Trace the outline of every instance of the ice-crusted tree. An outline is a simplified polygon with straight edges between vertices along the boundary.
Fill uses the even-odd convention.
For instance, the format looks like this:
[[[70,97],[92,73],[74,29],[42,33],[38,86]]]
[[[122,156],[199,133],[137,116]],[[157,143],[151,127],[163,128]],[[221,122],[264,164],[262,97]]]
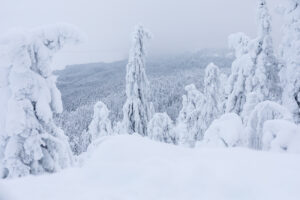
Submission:
[[[177,119],[176,129],[176,133],[178,137],[178,144],[187,146],[192,147],[194,146],[197,140],[201,140],[203,137],[202,131],[203,132],[201,125],[202,121],[201,116],[201,108],[203,107],[204,99],[204,95],[198,90],[194,84],[192,84],[185,87],[187,94],[182,97],[182,108]]]
[[[247,142],[249,147],[255,149],[261,150],[263,147],[262,143],[263,133],[263,127],[265,122],[269,120],[280,119],[286,120],[289,121],[293,121],[292,114],[284,107],[277,103],[270,101],[265,101],[256,105],[255,109],[252,112],[247,122],[246,128]]]
[[[155,113],[152,118],[149,122],[148,127],[148,137],[154,140],[167,143],[171,143],[176,144],[176,137],[173,123],[169,116],[168,117],[167,113]]]
[[[298,123],[300,122],[300,31],[299,27],[300,21],[300,0],[285,0],[289,4],[285,9],[284,15],[285,19],[285,24],[283,29],[284,33],[282,43],[281,41],[280,55],[284,66],[283,67],[280,74],[281,81],[283,85],[284,91],[283,89],[282,99],[283,105],[289,109],[293,113],[295,121]]]
[[[226,88],[226,92],[228,96],[226,104],[226,112],[228,113],[233,112],[239,114],[242,112],[244,105],[246,101],[246,94],[248,83],[248,78],[252,70],[253,64],[250,56],[248,52],[249,48],[250,38],[243,33],[236,33],[229,36],[229,48],[234,50],[236,59],[232,62],[231,73],[228,79]]]
[[[179,114],[177,121],[176,131],[179,139],[179,144],[187,145],[193,147],[196,141],[202,140],[204,133],[208,128],[214,119],[218,118],[222,112],[222,89],[220,85],[220,71],[218,67],[211,62],[207,67],[205,71],[204,84],[204,90],[203,94],[196,88],[194,84],[189,85],[185,87],[187,95],[183,95],[182,108]]]
[[[51,62],[54,54],[66,44],[79,42],[82,37],[79,31],[74,26],[63,24],[43,27],[28,31],[12,33],[1,39],[1,48],[7,47],[6,52],[6,59],[1,59],[1,85],[0,106],[1,114],[0,130],[1,138],[4,139],[2,164],[3,168],[3,177],[18,177],[30,174],[39,174],[45,172],[55,172],[72,164],[73,160],[72,155],[67,138],[62,130],[56,126],[53,120],[53,113],[58,113],[62,112],[62,103],[60,93],[56,86],[56,79],[52,72]]]
[[[135,132],[143,136],[147,135],[147,125],[152,116],[153,112],[153,107],[149,100],[149,83],[146,75],[145,66],[145,54],[146,56],[145,44],[146,40],[150,38],[150,33],[143,28],[144,27],[140,25],[135,28],[133,35],[133,40],[126,72],[126,94],[127,98],[125,103],[123,107],[123,125],[126,131],[130,134],[135,133]]]
[[[88,128],[88,134],[90,135],[91,139],[91,141],[95,141],[96,140],[100,137],[111,135],[113,134],[111,123],[110,119],[108,118],[109,116],[109,111],[107,107],[103,102],[100,101],[96,103],[94,107],[94,111],[93,118]]]
[[[270,100],[273,101],[279,101],[281,97],[281,89],[279,85],[279,63],[277,59],[274,54],[272,37],[271,36],[271,19],[266,2],[266,0],[258,0],[258,36],[252,43],[252,48],[250,47],[251,52],[255,71],[252,80],[252,87],[251,92],[255,92],[260,101]]]
[[[201,117],[199,118],[203,119],[202,124],[202,128],[203,132],[207,130],[208,126],[209,127],[213,120],[217,119],[221,114],[222,106],[222,94],[220,82],[220,72],[219,68],[215,64],[211,63],[206,67],[204,81],[204,102],[202,103],[202,107],[200,108],[201,112]]]
[[[255,39],[251,40],[241,33],[235,34],[230,37],[230,46],[234,48],[237,53],[236,55],[237,59],[232,63],[232,73],[229,79],[229,86],[228,90],[229,94],[226,111],[229,112],[234,112],[241,115],[245,123],[244,118],[247,118],[247,112],[243,112],[244,106],[247,101],[247,99],[251,101],[247,106],[252,105],[254,101],[251,93],[255,93],[258,103],[267,100],[276,101],[280,101],[281,90],[279,83],[279,78],[278,74],[279,70],[279,63],[274,55],[273,44],[271,34],[271,20],[265,0],[258,0],[258,35]]]

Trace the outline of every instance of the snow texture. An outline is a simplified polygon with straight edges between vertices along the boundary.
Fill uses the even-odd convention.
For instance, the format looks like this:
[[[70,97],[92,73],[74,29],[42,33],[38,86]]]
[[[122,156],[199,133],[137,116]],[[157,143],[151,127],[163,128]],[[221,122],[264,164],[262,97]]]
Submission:
[[[287,199],[292,200],[298,200],[300,196],[299,186],[300,182],[300,159],[299,155],[259,152],[241,148],[225,149],[209,149],[203,148],[191,149],[155,142],[143,137],[132,135],[106,137],[86,161],[83,167],[68,169],[52,175],[44,175],[36,177],[31,176],[19,179],[7,180],[0,180],[0,199],[11,200],[64,200],[68,199],[77,200],[121,199],[126,200],[133,199],[154,200],[180,200],[184,199],[195,200],[204,199],[241,200],[264,200],[268,199],[277,200]]]

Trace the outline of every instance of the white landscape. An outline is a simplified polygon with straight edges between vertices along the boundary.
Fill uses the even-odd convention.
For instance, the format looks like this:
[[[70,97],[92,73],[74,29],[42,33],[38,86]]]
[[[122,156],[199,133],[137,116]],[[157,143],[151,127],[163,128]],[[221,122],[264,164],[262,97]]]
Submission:
[[[191,149],[155,142],[135,135],[129,136],[123,135],[102,138],[98,148],[94,149],[83,166],[65,170],[55,174],[38,176],[9,180],[1,184],[1,191],[5,191],[3,199],[36,200],[40,199],[51,200],[72,199],[77,200],[88,199],[92,200],[103,199],[198,199],[224,199],[228,200],[253,199],[286,199],[297,200],[300,194],[299,188],[300,180],[299,165],[300,159],[298,155],[291,155],[254,151],[243,148],[230,149],[210,148],[203,148]]]
[[[129,0],[133,4],[122,9],[144,10],[135,16],[143,18],[153,29],[166,35],[155,43],[156,36],[136,20],[114,11],[115,23],[124,26],[124,18],[127,24],[137,24],[130,36],[131,42],[128,56],[108,62],[94,61],[93,48],[99,41],[117,43],[122,34],[112,27],[106,39],[95,39],[94,35],[101,27],[90,26],[83,19],[76,21],[79,14],[63,8],[63,14],[57,13],[57,22],[67,18],[67,14],[73,15],[74,24],[78,21],[79,26],[63,23],[33,27],[20,28],[22,23],[40,24],[39,20],[48,21],[46,14],[39,18],[27,15],[14,26],[0,22],[0,27],[11,27],[0,35],[0,200],[84,200],[163,199],[252,200],[280,199],[300,200],[300,5],[300,0],[285,0],[281,2],[266,0],[247,1],[254,9],[249,19],[256,20],[255,26],[249,25],[256,35],[239,32],[228,35],[228,48],[211,48],[206,42],[216,43],[215,38],[189,38],[188,31],[181,37],[162,27],[147,11],[158,2]],[[180,8],[181,2],[170,8],[171,22],[181,19],[178,26],[186,27],[183,22],[196,20],[174,14],[175,10]],[[91,1],[82,8],[89,8],[92,16],[95,7],[105,7],[115,10],[113,3]],[[243,5],[233,0],[228,0],[226,9],[230,11],[243,10]],[[245,26],[246,22],[233,17],[240,25],[228,23],[232,30]],[[216,2],[194,1],[198,5],[207,8],[217,4]],[[165,49],[163,44],[175,42],[190,44]],[[186,51],[186,47],[193,48],[194,43],[203,43],[202,50]],[[65,58],[66,68],[60,69],[56,56]],[[4,2],[4,6],[15,12],[15,2]],[[46,9],[34,0],[30,0],[25,6],[35,5],[41,9]],[[186,14],[195,9],[189,4],[183,4]],[[211,16],[219,21],[224,13]],[[103,50],[111,51],[110,45],[102,45]],[[207,23],[214,23],[214,19],[207,18]],[[75,1],[69,8],[77,9]],[[126,54],[121,50],[113,55]],[[274,27],[281,27],[279,32],[274,31]],[[217,10],[225,7],[218,3]],[[170,7],[160,3],[162,9]],[[192,25],[189,30],[199,30]],[[212,27],[207,26],[208,31],[214,31]],[[82,55],[76,54],[77,47]],[[156,11],[165,13],[164,9]],[[280,20],[274,22],[272,17]],[[16,24],[12,17],[11,23]]]

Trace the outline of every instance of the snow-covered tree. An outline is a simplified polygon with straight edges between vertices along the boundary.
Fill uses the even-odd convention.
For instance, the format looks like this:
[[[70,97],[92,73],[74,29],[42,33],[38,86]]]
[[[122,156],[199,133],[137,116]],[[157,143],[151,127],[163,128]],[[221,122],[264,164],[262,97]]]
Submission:
[[[177,119],[176,129],[176,133],[178,137],[178,143],[181,145],[186,145],[192,147],[194,146],[196,141],[202,139],[203,137],[203,131],[201,127],[202,119],[200,118],[201,116],[201,109],[203,105],[204,101],[204,95],[195,87],[196,86],[192,84],[185,87],[185,89],[187,93],[188,94],[183,96],[182,104],[182,108]]]
[[[279,78],[278,74],[279,70],[279,64],[274,55],[273,45],[271,35],[271,20],[265,0],[258,0],[258,37],[252,40],[240,33],[230,36],[230,46],[234,48],[236,52],[236,59],[232,65],[232,73],[228,80],[229,85],[228,90],[229,95],[226,108],[226,112],[234,112],[238,114],[241,114],[243,119],[248,117],[247,112],[243,112],[244,106],[248,98],[251,102],[247,104],[253,104],[253,91],[257,97],[258,103],[266,100],[279,101],[281,93],[281,90],[279,86]]]
[[[133,34],[133,41],[128,64],[127,63],[126,82],[126,93],[127,99],[123,107],[123,125],[126,131],[130,134],[135,132],[141,135],[147,135],[147,125],[153,114],[153,107],[149,100],[149,83],[146,75],[145,68],[145,44],[146,40],[150,38],[150,33],[141,26],[137,26]]]
[[[72,164],[73,160],[72,155],[67,138],[62,130],[56,126],[53,120],[53,113],[58,113],[62,112],[62,103],[60,93],[56,86],[56,79],[52,73],[53,68],[51,67],[52,56],[66,44],[79,42],[81,36],[76,28],[70,25],[60,24],[51,26],[38,28],[33,30],[15,33],[1,39],[1,48],[6,48],[6,59],[1,59],[1,64],[0,68],[1,80],[0,88],[1,92],[0,99],[0,132],[2,140],[4,139],[2,165],[4,169],[3,177],[18,177],[30,174],[37,174],[45,172],[55,172]]]
[[[269,120],[264,123],[263,130],[263,137],[262,142],[263,148],[264,150],[280,152],[299,153],[300,153],[300,127],[298,126],[292,122],[284,120]]]
[[[109,111],[107,107],[103,102],[100,101],[96,103],[94,107],[94,111],[93,118],[88,128],[88,133],[91,137],[91,141],[95,141],[96,140],[100,137],[105,136],[112,135],[113,133],[110,119],[108,118],[109,114]]]
[[[205,132],[215,118],[216,120],[221,114],[222,106],[222,102],[221,100],[222,96],[222,92],[221,90],[222,88],[220,84],[220,71],[218,67],[212,63],[210,63],[206,68],[205,72],[204,83],[204,104],[203,102],[201,109],[200,107],[201,113],[201,119],[203,119],[202,124],[202,130]]]
[[[247,124],[248,119],[250,116],[250,115],[255,108],[258,103],[260,103],[260,100],[257,94],[258,93],[253,92],[246,94],[246,101],[243,107],[243,109],[241,113],[241,115],[243,118],[244,125],[245,124]]]
[[[283,67],[280,74],[281,81],[283,85],[284,91],[283,89],[282,99],[283,105],[289,109],[293,113],[295,121],[298,123],[300,122],[300,32],[299,28],[300,24],[300,4],[299,0],[286,0],[288,5],[285,9],[285,14],[284,12],[285,19],[284,34],[283,39],[281,45],[280,55],[284,66]]]
[[[289,121],[293,121],[292,115],[291,114],[286,108],[282,106],[277,103],[270,101],[266,101],[259,103],[252,112],[247,122],[246,129],[248,147],[256,149],[261,149],[263,148],[262,144],[263,130],[264,123],[268,120],[281,119]]]
[[[234,112],[238,114],[242,112],[244,104],[246,100],[246,94],[248,83],[248,78],[252,70],[253,64],[250,56],[248,52],[250,40],[250,38],[243,33],[237,33],[229,36],[229,48],[235,50],[235,55],[236,59],[233,61],[230,75],[227,82],[226,92],[228,96],[226,104],[226,113]]]
[[[179,138],[179,144],[187,145],[193,147],[196,141],[202,140],[204,133],[208,128],[214,119],[218,118],[222,112],[222,88],[220,84],[220,71],[218,67],[212,63],[207,66],[205,71],[204,84],[204,91],[203,95],[193,84],[184,87],[188,94],[183,96],[183,105],[182,109],[179,114],[177,121],[176,131]]]
[[[148,128],[148,137],[154,140],[167,143],[172,143],[176,144],[176,136],[174,130],[174,126],[172,121],[169,116],[165,113],[155,113],[151,120],[149,121]]]
[[[221,102],[220,107],[220,111],[223,115],[225,113],[226,109],[226,104],[228,96],[227,91],[226,93],[226,88],[228,80],[228,76],[226,74],[222,73],[220,73],[220,79],[219,77],[220,83],[220,100]]]
[[[273,101],[279,101],[281,94],[281,89],[279,85],[279,63],[274,55],[273,44],[271,33],[271,19],[266,2],[266,0],[258,0],[258,37],[252,42],[252,46],[250,49],[252,56],[253,62],[255,66],[255,71],[252,80],[252,92],[255,92],[260,101],[268,100]]]
[[[203,146],[208,147],[234,147],[239,146],[243,144],[243,126],[241,118],[236,114],[234,113],[227,113],[223,115],[218,119],[214,120],[211,125],[207,130],[204,135],[203,141],[198,142],[197,146],[199,147]]]

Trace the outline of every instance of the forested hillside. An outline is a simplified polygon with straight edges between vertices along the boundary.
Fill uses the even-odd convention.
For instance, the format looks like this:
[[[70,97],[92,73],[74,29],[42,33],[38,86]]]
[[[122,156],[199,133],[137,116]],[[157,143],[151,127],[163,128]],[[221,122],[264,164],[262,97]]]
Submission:
[[[86,147],[82,147],[80,143],[83,131],[87,129],[92,119],[93,113],[93,105],[100,100],[104,102],[111,111],[109,118],[114,122],[122,118],[122,107],[125,101],[125,86],[126,60],[110,63],[97,63],[68,66],[63,70],[54,72],[58,75],[57,86],[62,94],[62,98],[64,109],[63,113],[56,116],[56,120],[65,131],[66,134],[75,142],[71,144],[72,149],[77,153],[81,153]],[[159,112],[167,112],[171,119],[175,120],[182,106],[182,96],[185,86],[194,83],[200,90],[202,87],[205,68],[210,62],[214,62],[226,74],[230,73],[231,64],[234,58],[233,52],[226,49],[204,49],[196,52],[188,52],[184,54],[155,57],[151,57],[147,58],[147,67],[146,71],[149,78],[151,88],[150,93],[151,100],[154,104],[155,109]]]

